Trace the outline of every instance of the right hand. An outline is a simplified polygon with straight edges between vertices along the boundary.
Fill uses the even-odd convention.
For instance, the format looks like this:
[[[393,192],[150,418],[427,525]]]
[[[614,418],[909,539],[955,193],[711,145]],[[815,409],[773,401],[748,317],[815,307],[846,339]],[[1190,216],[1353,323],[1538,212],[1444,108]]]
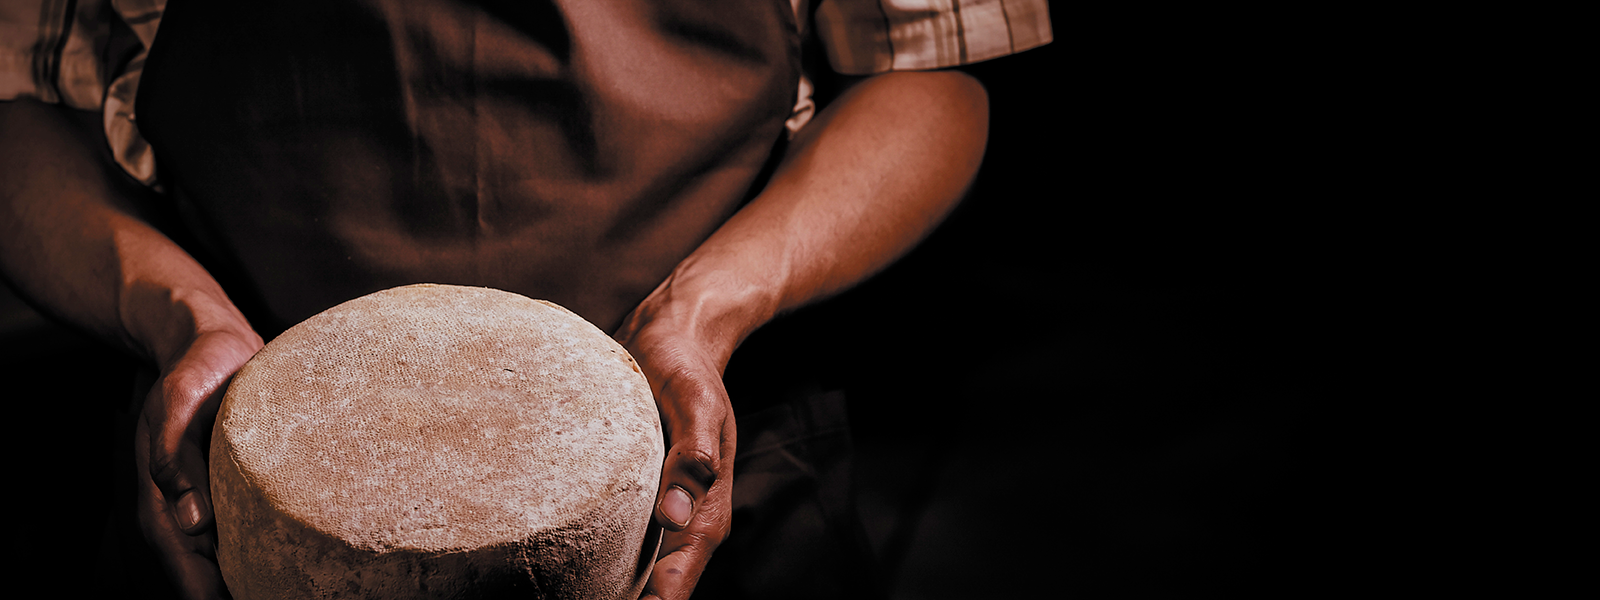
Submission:
[[[214,419],[230,379],[263,345],[261,338],[252,332],[211,331],[198,334],[177,359],[165,368],[145,399],[135,438],[135,455],[138,484],[138,514],[143,534],[166,568],[169,577],[185,600],[229,599],[215,558],[216,540],[205,457]]]

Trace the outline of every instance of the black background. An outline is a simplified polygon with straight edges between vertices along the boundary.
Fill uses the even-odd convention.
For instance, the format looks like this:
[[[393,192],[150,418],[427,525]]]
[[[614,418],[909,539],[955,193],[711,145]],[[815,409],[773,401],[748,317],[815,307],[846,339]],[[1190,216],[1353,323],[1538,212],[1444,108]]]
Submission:
[[[1389,454],[1407,426],[1397,415],[1415,391],[1386,384],[1401,350],[1391,314],[1411,308],[1400,290],[1409,275],[1392,239],[1409,233],[1403,191],[1377,184],[1402,167],[1388,110],[1406,110],[1395,68],[1372,61],[1382,43],[1372,29],[1347,29],[1344,15],[1304,8],[1053,5],[1054,44],[965,69],[985,82],[992,105],[987,159],[967,201],[917,250],[866,285],[780,321],[751,337],[728,369],[730,395],[753,395],[798,365],[849,393],[864,519],[882,536],[880,555],[899,597],[1067,597],[1344,596],[1405,571],[1422,535],[1405,522],[1426,512],[1408,492],[1426,467]],[[896,507],[889,513],[870,510],[876,501]]]

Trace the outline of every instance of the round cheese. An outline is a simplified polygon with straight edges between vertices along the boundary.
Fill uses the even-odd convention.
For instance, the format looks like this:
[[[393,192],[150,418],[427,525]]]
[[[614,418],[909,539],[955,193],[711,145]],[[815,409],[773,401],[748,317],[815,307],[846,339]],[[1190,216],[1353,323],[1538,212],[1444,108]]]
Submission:
[[[552,303],[492,289],[436,285],[414,285],[379,292],[338,305],[286,331],[248,362],[233,379],[219,411],[211,444],[210,467],[218,537],[218,562],[232,595],[239,600],[334,598],[637,598],[653,564],[659,532],[650,522],[664,451],[661,428],[648,383],[625,349],[584,319]]]

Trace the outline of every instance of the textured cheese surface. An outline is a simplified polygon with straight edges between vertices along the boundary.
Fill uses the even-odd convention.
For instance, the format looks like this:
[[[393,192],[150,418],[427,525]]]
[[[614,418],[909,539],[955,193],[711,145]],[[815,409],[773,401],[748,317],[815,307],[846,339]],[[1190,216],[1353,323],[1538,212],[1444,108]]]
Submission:
[[[662,434],[649,386],[626,351],[587,321],[551,303],[484,288],[416,284],[349,301],[303,322],[274,340],[238,372],[219,412],[211,460],[219,539],[219,563],[235,598],[422,598],[493,597],[510,592],[528,598],[636,598],[654,553],[650,516],[663,457]]]

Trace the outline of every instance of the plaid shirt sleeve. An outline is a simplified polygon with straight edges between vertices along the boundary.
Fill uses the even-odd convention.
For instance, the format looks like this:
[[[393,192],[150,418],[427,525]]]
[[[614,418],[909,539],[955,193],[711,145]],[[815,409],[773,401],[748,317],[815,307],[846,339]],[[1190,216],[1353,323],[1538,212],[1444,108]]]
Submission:
[[[0,101],[30,98],[83,110],[101,110],[111,154],[125,171],[148,186],[156,183],[154,156],[135,126],[134,101],[146,51],[156,35],[166,0],[5,0],[0,3]],[[978,62],[1048,44],[1053,39],[1045,0],[791,0],[804,35],[815,34],[835,71],[853,76],[899,70],[937,69]],[[810,81],[803,78],[787,129],[791,135],[807,123],[814,112]],[[111,27],[115,19],[127,27]]]
[[[101,112],[108,143],[116,162],[131,176],[149,186],[155,183],[155,164],[148,146],[134,125],[133,103],[147,48],[154,39],[166,0],[5,0],[0,3],[0,102],[28,98],[78,109]]]
[[[816,0],[813,25],[834,71],[849,75],[865,75],[897,70],[921,70],[951,67],[983,61],[1041,46],[1053,41],[1046,0]]]
[[[1046,0],[790,0],[796,13],[802,38],[820,43],[834,72],[847,75],[869,75],[898,70],[928,70],[971,64],[1045,45],[1053,41]],[[786,124],[790,138],[810,121],[816,112],[809,76],[802,76],[797,101]]]

